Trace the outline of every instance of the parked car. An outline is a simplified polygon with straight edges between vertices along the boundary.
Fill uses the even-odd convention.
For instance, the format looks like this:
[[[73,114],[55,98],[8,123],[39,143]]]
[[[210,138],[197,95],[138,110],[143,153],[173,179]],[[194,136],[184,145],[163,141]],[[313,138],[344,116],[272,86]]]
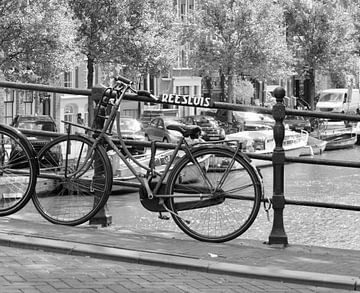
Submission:
[[[304,130],[308,132],[311,132],[311,127],[312,129],[311,122],[303,117],[304,116],[287,115],[283,121],[284,125],[290,129],[290,130],[299,131]]]
[[[199,126],[201,129],[201,138],[205,140],[205,141],[216,140],[221,140],[225,139],[225,130],[221,127],[219,125],[218,121],[213,118],[215,117],[203,115],[196,115],[194,116],[186,116],[182,118],[182,120],[186,125],[190,125]]]
[[[57,132],[57,128],[56,124],[54,120],[51,116],[47,115],[16,115],[11,124],[13,127],[21,129],[31,130],[38,131],[42,131]],[[26,135],[37,154],[43,146],[51,140],[51,136],[46,136],[35,134],[26,134]],[[54,162],[57,164],[62,160],[62,156],[61,149],[57,149],[54,153],[51,154],[51,158],[44,158],[44,161],[39,163],[45,163],[46,160],[47,164],[49,161]],[[12,148],[10,155],[10,161],[11,159],[13,164],[16,160],[20,160],[21,156],[18,149]],[[25,167],[18,164],[16,166],[19,168]]]
[[[253,123],[249,122],[251,123],[246,123],[243,130],[246,131],[255,131],[272,130],[273,128],[273,127],[269,125],[260,123]]]
[[[222,122],[221,126],[224,126],[225,130],[227,134],[232,133],[239,132],[245,130],[247,124],[255,125],[254,124],[271,126],[271,127],[275,124],[275,120],[269,115],[252,112],[238,111],[219,109],[217,112],[215,117]],[[229,112],[230,111],[231,117],[231,122],[228,122],[228,118]]]
[[[140,141],[144,141],[146,140],[143,126],[141,122],[134,118],[128,117],[121,117],[120,120],[120,128],[122,136],[123,139],[127,140]],[[144,146],[138,145],[128,145],[128,150],[133,154],[143,154],[146,152],[146,148]],[[114,127],[112,131],[113,135],[113,139],[116,144],[117,136],[116,123],[114,123]]]
[[[185,128],[192,128],[192,126],[184,124],[179,118],[175,117],[170,117],[165,116],[161,117],[153,118],[145,129],[145,135],[148,140],[151,140],[165,142],[174,143],[178,142],[182,135],[179,131],[167,129],[169,125],[179,125]],[[193,126],[197,128],[199,126]]]

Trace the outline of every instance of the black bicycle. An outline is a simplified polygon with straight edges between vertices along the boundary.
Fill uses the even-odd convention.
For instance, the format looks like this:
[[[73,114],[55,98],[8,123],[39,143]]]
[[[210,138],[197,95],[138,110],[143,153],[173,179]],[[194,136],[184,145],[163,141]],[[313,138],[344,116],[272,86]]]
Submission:
[[[173,124],[172,129],[182,133],[182,137],[176,145],[157,142],[143,142],[150,150],[150,155],[139,158],[130,153],[128,149],[129,145],[122,137],[119,111],[121,102],[124,98],[131,99],[138,95],[156,99],[149,92],[133,90],[131,81],[119,76],[114,87],[106,89],[96,108],[93,128],[89,128],[66,122],[68,128],[76,126],[83,128],[92,136],[66,134],[50,142],[39,153],[40,171],[39,178],[48,178],[52,188],[45,192],[37,192],[34,198],[34,203],[41,214],[50,221],[57,224],[76,225],[83,223],[96,214],[105,204],[111,192],[113,181],[118,184],[138,187],[142,205],[148,210],[159,213],[160,219],[168,219],[170,215],[181,230],[198,241],[223,242],[236,238],[247,230],[256,218],[263,196],[263,183],[260,175],[247,156],[241,152],[239,142],[233,148],[219,142],[210,143],[206,142],[192,143],[201,134],[198,127],[189,129]],[[112,131],[116,122],[117,139],[114,139]],[[112,153],[113,165],[110,164],[108,153]],[[172,148],[158,154],[159,148]],[[54,156],[60,152],[63,156]]]
[[[15,213],[25,206],[28,201],[30,200],[35,190],[35,186],[37,181],[37,176],[39,168],[36,154],[31,144],[24,134],[15,128],[6,125],[0,124],[0,216],[6,216]]]

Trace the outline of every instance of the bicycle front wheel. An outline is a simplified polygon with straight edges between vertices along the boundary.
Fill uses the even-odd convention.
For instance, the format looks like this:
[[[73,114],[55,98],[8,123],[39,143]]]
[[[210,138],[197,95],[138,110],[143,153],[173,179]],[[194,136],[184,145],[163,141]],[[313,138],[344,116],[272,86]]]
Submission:
[[[167,183],[167,194],[172,195],[168,201],[169,209],[173,212],[172,216],[175,222],[182,231],[197,240],[209,242],[223,242],[231,240],[244,233],[252,224],[258,213],[262,195],[262,183],[257,171],[242,154],[234,154],[234,150],[219,146],[206,146],[193,151],[191,157],[183,157],[176,164],[169,175]]]
[[[91,219],[106,203],[112,188],[112,170],[109,159],[104,148],[100,146],[97,147],[90,153],[94,141],[86,137],[78,135],[65,135],[55,139],[43,147],[38,156],[40,168],[39,181],[44,180],[44,185],[38,184],[36,188],[36,193],[33,197],[34,205],[42,216],[52,223],[66,225],[79,225]]]
[[[25,206],[34,192],[37,178],[37,166],[34,152],[29,142],[27,142],[25,136],[23,137],[14,130],[12,130],[5,126],[0,126],[0,216],[6,216],[15,213]]]

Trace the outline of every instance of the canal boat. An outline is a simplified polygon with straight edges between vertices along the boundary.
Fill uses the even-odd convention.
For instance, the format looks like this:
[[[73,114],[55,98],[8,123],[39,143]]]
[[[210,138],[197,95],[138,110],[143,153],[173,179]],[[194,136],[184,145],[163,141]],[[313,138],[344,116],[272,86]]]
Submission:
[[[357,135],[357,139],[356,144],[359,145],[360,145],[360,122],[358,122],[352,127],[354,127],[354,131],[355,131]]]
[[[275,142],[273,134],[273,130],[263,130],[261,131],[245,131],[234,133],[227,135],[226,140],[231,141],[239,141],[243,144],[242,148],[244,152],[258,154],[272,154],[274,150],[275,146]],[[305,131],[298,132],[290,130],[285,130],[285,134],[283,143],[283,147],[286,156],[299,157],[304,150],[307,147],[309,134]],[[263,166],[268,165],[272,161],[268,161],[253,159],[254,163],[258,166]]]
[[[318,155],[322,154],[325,150],[327,143],[327,141],[319,139],[309,135],[308,139],[308,143],[306,147],[306,148],[303,149],[303,151],[300,156],[311,156]]]
[[[355,127],[349,126],[351,127],[345,127],[344,122],[339,122],[341,123],[333,124],[327,123],[325,127],[320,130],[318,129],[311,133],[310,136],[327,142],[326,145],[325,150],[331,150],[349,148],[353,147],[356,143],[358,139],[358,136],[356,132]]]
[[[114,180],[129,181],[136,179],[135,175],[131,172],[127,166],[115,152],[112,149],[108,154],[113,170]],[[160,149],[156,151],[155,159],[154,157],[155,170],[160,173],[163,173],[170,160],[174,150],[173,149],[167,150],[162,150]],[[148,166],[151,158],[150,152],[146,152],[146,153],[142,155],[134,156],[138,161],[141,165]],[[183,181],[188,181],[190,180],[193,173],[192,168],[197,168],[193,165],[188,165],[184,170],[183,177]],[[145,175],[146,171],[130,159],[129,158],[128,161],[138,174],[142,173]],[[209,163],[208,156],[204,156],[200,162],[201,166],[205,168],[209,168]],[[175,158],[175,162],[186,154],[180,150]]]
[[[341,134],[333,135],[334,136],[329,136],[325,139],[327,143],[325,150],[334,150],[339,149],[350,148],[354,146],[357,141],[357,134],[353,132],[348,131]]]

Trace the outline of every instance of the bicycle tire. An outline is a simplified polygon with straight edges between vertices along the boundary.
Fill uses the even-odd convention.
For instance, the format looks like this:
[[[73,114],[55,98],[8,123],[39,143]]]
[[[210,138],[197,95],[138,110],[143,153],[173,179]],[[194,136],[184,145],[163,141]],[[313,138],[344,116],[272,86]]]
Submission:
[[[39,178],[47,178],[48,182],[45,189],[40,186],[36,186],[36,192],[33,197],[33,201],[36,208],[43,217],[52,223],[57,224],[73,226],[80,225],[91,219],[106,203],[112,188],[112,168],[105,149],[101,146],[96,147],[90,157],[87,155],[94,142],[92,139],[79,135],[65,135],[55,139],[43,147],[38,154],[39,165],[40,167]],[[86,169],[84,164],[86,159],[88,163]]]
[[[184,156],[175,164],[168,177],[166,194],[174,195],[185,194],[192,194],[198,197],[184,199],[184,197],[170,197],[167,203],[169,208],[172,212],[172,218],[180,229],[192,238],[202,241],[219,243],[231,240],[243,234],[253,223],[258,213],[262,197],[262,184],[260,176],[256,170],[243,155],[239,154],[234,155],[234,150],[227,147],[215,146],[202,146],[192,152],[194,160],[198,161],[201,168],[196,167],[191,157]],[[211,198],[205,199],[204,194],[212,194]],[[218,185],[220,180],[224,180],[222,187]],[[226,171],[229,166],[230,170],[226,176]]]
[[[27,140],[25,136],[20,133],[16,130],[6,126],[2,125],[0,127],[0,216],[8,216],[22,209],[29,201],[35,189],[37,178],[37,170],[38,168],[35,153],[31,145]]]

